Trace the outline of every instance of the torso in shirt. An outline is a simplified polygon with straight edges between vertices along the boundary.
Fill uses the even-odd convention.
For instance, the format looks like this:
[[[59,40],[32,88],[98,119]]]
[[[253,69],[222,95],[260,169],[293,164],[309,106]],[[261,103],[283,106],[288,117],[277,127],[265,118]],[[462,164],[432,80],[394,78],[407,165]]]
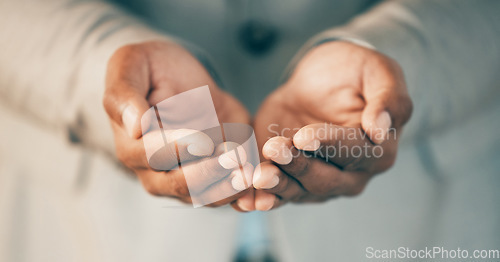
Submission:
[[[369,8],[377,1],[373,0],[246,0],[214,0],[208,1],[192,0],[114,0],[119,4],[146,21],[151,25],[169,34],[186,40],[204,49],[208,54],[226,89],[232,93],[246,105],[254,113],[267,94],[278,86],[285,68],[293,56],[310,37],[326,29],[346,23],[353,17]]]

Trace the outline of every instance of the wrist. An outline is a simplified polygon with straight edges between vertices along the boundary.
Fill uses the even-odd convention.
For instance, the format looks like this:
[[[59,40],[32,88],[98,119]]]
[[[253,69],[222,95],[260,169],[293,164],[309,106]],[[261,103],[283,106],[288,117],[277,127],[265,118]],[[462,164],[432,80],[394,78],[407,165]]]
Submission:
[[[299,62],[311,51],[319,46],[330,43],[347,43],[370,50],[377,50],[374,46],[368,42],[362,39],[354,37],[340,36],[332,36],[320,34],[308,40],[292,59],[288,65],[281,79],[282,83],[286,82],[292,73]]]

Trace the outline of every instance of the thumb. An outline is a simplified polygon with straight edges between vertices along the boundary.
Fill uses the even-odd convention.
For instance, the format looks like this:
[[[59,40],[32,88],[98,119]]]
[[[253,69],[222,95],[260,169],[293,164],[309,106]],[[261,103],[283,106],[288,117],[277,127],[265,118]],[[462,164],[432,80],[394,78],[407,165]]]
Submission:
[[[373,143],[377,144],[381,144],[387,138],[387,134],[392,125],[392,121],[390,113],[386,109],[382,104],[374,103],[373,102],[367,104],[362,114],[362,127]]]
[[[103,104],[106,111],[111,120],[126,130],[129,136],[133,138],[138,138],[142,136],[141,127],[141,116],[151,107],[146,99],[150,89],[149,72],[146,59],[140,52],[136,52],[130,48],[121,48],[113,55],[108,64],[106,79],[106,89],[103,100]],[[149,124],[150,120],[144,118],[145,124]]]
[[[386,140],[390,128],[394,128],[397,130],[407,122],[411,115],[413,106],[407,90],[403,72],[400,66],[394,61],[386,57],[383,67],[378,63],[371,66],[377,70],[367,70],[369,73],[364,76],[364,80],[363,94],[366,104],[365,109],[363,110],[361,122],[363,130],[365,131],[373,143],[379,144]]]
[[[143,125],[150,125],[152,114],[144,114],[150,107],[145,98],[136,94],[132,94],[125,95],[124,93],[116,95],[107,94],[105,95],[103,104],[110,119],[126,130],[127,134],[132,138],[136,139],[142,136],[141,123],[141,116]]]
[[[121,120],[123,124],[123,127],[131,138],[137,138],[141,137],[144,132],[141,128],[141,122],[143,127],[149,127],[152,119],[152,114],[144,114],[148,109],[148,104],[146,100],[140,101],[140,99],[135,100],[130,100],[125,103],[123,107],[124,108],[121,115]]]
[[[397,95],[395,90],[394,93],[383,93],[376,97],[370,99],[366,99],[366,105],[364,110],[363,110],[361,122],[363,130],[366,132],[372,142],[376,144],[380,144],[388,138],[389,131],[393,128],[397,130],[409,120],[412,112],[412,103],[408,95],[405,93]]]

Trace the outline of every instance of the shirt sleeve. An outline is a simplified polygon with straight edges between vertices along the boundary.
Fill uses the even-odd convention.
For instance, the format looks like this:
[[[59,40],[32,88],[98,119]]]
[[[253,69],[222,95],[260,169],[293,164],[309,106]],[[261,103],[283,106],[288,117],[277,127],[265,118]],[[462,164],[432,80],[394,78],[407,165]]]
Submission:
[[[500,54],[500,1],[492,0],[428,0],[424,1],[408,0],[395,0],[383,2],[367,12],[356,17],[344,26],[330,29],[319,34],[308,42],[294,60],[300,59],[301,55],[314,46],[331,40],[354,39],[370,44],[379,51],[398,61],[404,71],[410,95],[414,103],[414,113],[405,130],[405,140],[418,138],[464,120],[499,100],[500,96],[499,82]]]
[[[74,142],[83,142],[87,145],[114,152],[112,131],[102,105],[107,61],[115,50],[126,44],[149,40],[167,38],[163,35],[145,26],[117,7],[100,1],[40,0],[6,0],[0,2],[0,89],[0,101],[20,117],[28,117],[67,137]]]

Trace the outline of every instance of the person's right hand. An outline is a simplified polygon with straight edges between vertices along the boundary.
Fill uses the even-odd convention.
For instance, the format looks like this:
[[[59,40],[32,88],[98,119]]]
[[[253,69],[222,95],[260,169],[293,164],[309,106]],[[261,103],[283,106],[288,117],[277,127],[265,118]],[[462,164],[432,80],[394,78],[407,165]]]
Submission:
[[[242,185],[249,186],[241,180],[241,176],[234,175],[239,171],[238,163],[233,161],[230,154],[224,154],[223,145],[215,145],[211,138],[204,133],[186,129],[170,130],[164,133],[172,139],[190,134],[186,139],[182,139],[173,145],[165,147],[167,156],[165,166],[172,166],[171,170],[161,171],[153,170],[148,163],[143,142],[143,135],[141,129],[141,117],[150,107],[169,97],[197,87],[208,85],[210,90],[219,121],[228,123],[232,122],[249,123],[250,119],[247,111],[236,99],[218,88],[214,81],[203,65],[184,48],[176,43],[168,41],[154,41],[124,46],[116,51],[109,61],[106,79],[106,88],[103,103],[111,122],[114,134],[117,157],[124,165],[135,172],[146,190],[153,195],[174,197],[184,202],[192,202],[183,172],[189,170],[191,174],[215,174],[206,176],[198,176],[197,184],[192,186],[207,187],[203,190],[203,198],[208,199],[228,190],[234,193],[238,192],[235,187],[241,189]],[[246,190],[210,205],[215,206],[227,204],[244,195]],[[151,132],[144,135],[153,140],[163,143],[161,132]],[[177,153],[192,162],[175,170],[178,162]],[[213,154],[221,156],[204,161],[200,159]]]

